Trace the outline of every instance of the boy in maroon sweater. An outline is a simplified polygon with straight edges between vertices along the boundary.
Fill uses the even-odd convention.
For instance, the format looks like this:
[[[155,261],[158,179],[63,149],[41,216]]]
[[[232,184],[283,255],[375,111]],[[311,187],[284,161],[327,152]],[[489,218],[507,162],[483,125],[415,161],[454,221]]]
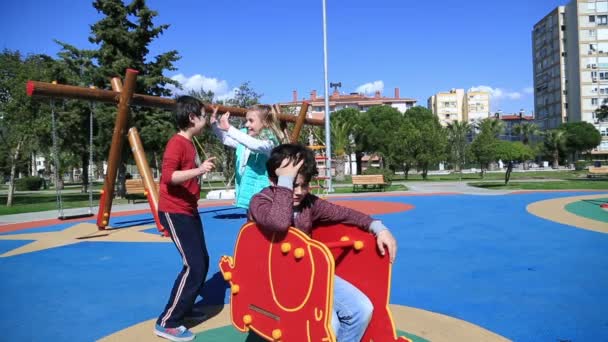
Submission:
[[[175,282],[167,304],[156,323],[155,334],[173,341],[190,341],[196,336],[181,324],[184,317],[190,312],[207,276],[209,264],[209,258],[204,237],[202,222],[198,212],[198,201],[200,197],[199,177],[214,169],[213,157],[201,163],[192,141],[193,136],[200,135],[205,126],[204,108],[198,99],[188,96],[181,96],[176,101],[175,118],[179,131],[167,143],[163,157],[162,170],[159,192],[158,215],[162,225],[167,228],[183,262],[183,266]]]
[[[315,226],[328,223],[341,223],[353,225],[373,233],[376,237],[377,247],[383,256],[387,247],[391,262],[394,261],[397,249],[397,243],[390,231],[380,222],[363,213],[325,201],[309,193],[309,182],[317,172],[313,151],[299,144],[283,144],[273,149],[266,166],[272,185],[254,196],[250,204],[249,218],[265,231],[284,232],[292,225],[310,235]],[[334,310],[332,324],[338,341],[360,341],[371,318],[373,307],[369,299],[354,286],[336,275],[334,281]]]

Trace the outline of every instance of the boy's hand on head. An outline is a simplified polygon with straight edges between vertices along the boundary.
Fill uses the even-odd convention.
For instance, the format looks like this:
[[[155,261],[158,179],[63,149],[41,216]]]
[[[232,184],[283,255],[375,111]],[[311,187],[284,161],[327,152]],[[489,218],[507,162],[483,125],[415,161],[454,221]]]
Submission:
[[[285,158],[281,163],[280,167],[275,170],[276,175],[279,176],[288,176],[294,178],[296,177],[298,173],[301,166],[303,165],[304,161],[303,159],[296,163],[296,161],[289,158]]]
[[[215,157],[211,157],[207,159],[199,166],[199,170],[201,171],[201,175],[209,172],[215,167],[214,162],[214,160],[217,158]]]
[[[396,257],[397,247],[397,243],[395,239],[389,230],[385,229],[378,233],[376,237],[376,243],[381,255],[385,255],[385,246],[388,251],[391,263],[393,263]]]
[[[221,116],[219,122],[219,128],[225,131],[228,131],[230,127],[229,118],[231,113],[227,112]]]
[[[213,111],[210,117],[210,123],[211,125],[218,122],[217,118],[217,114],[219,107],[217,106],[212,106],[213,110]]]

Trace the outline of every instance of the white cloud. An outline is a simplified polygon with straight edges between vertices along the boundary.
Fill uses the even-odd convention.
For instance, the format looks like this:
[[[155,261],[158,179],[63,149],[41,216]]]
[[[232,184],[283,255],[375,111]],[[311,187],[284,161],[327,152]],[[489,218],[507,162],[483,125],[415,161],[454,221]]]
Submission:
[[[520,92],[513,92],[509,91],[499,88],[493,88],[489,86],[482,85],[473,87],[467,91],[484,91],[489,93],[492,99],[498,100],[502,99],[506,99],[515,100],[521,99],[522,95]]]
[[[356,88],[356,92],[364,94],[373,94],[377,91],[383,92],[384,86],[384,82],[380,80],[372,82],[363,84]]]
[[[215,95],[215,100],[225,100],[234,97],[234,92],[237,88],[230,89],[227,81],[208,77],[198,74],[188,77],[180,73],[170,78],[179,82],[183,89],[178,89],[172,86],[167,87],[175,94],[185,94],[192,90],[199,91],[203,89],[206,91],[212,91]]]
[[[523,92],[527,94],[533,94],[534,90],[534,88],[532,87],[527,87],[523,89]]]

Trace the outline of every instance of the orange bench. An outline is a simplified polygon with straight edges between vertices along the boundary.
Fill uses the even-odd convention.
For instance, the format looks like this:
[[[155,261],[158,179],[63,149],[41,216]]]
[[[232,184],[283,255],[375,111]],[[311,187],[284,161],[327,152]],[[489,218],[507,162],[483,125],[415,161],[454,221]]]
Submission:
[[[385,181],[383,175],[378,174],[376,175],[352,175],[353,192],[355,192],[359,189],[363,188],[364,189],[381,189],[383,192],[388,184]]]
[[[598,167],[590,166],[588,170],[588,172],[587,177],[590,178],[597,177],[608,176],[608,166],[602,166]]]
[[[127,179],[125,182],[125,197],[127,198],[128,202],[131,201],[134,203],[136,199],[145,199],[145,187],[143,179]],[[158,181],[156,181],[155,184],[158,190],[159,185]]]

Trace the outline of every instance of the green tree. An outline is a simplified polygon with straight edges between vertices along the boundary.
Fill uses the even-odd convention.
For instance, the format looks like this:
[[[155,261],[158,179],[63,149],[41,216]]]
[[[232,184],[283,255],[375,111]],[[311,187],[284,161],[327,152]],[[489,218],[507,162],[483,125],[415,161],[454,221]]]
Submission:
[[[544,132],[544,146],[546,150],[552,159],[552,166],[554,169],[558,168],[559,164],[560,151],[565,150],[567,139],[567,135],[565,131],[560,129],[555,129]]]
[[[476,136],[471,144],[471,151],[476,161],[480,164],[481,172],[481,176],[483,179],[485,171],[488,169],[490,163],[496,160],[496,154],[497,146],[499,141],[494,134],[491,129],[483,130]]]
[[[264,95],[256,91],[250,86],[250,82],[247,81],[243,83],[235,90],[234,97],[229,99],[226,101],[227,105],[236,107],[247,108],[251,106],[259,103],[259,99]]]
[[[522,161],[528,160],[534,157],[534,151],[531,147],[520,142],[498,141],[496,144],[496,158],[509,162],[517,160]],[[505,178],[505,184],[508,184],[510,173],[510,168],[508,168]]]
[[[482,120],[477,123],[477,128],[481,131],[486,132],[497,138],[504,132],[504,122],[499,119],[493,117],[489,117]]]
[[[446,126],[448,137],[448,161],[454,165],[454,169],[462,175],[462,169],[466,163],[466,159],[468,142],[468,136],[471,132],[471,128],[470,124],[466,122],[454,121]]]
[[[601,142],[601,134],[593,125],[587,122],[576,122],[572,123],[565,123],[560,126],[566,133],[567,138],[566,143],[566,147],[573,157],[573,161],[576,160],[576,155],[582,152],[586,152],[598,146]]]
[[[382,167],[384,168],[395,165],[394,158],[389,147],[394,138],[391,134],[386,133],[395,130],[395,127],[399,127],[404,115],[395,108],[388,106],[373,106],[366,112],[361,114],[361,120],[362,130],[364,133],[368,153],[378,153],[382,158]]]
[[[404,174],[405,179],[408,180],[409,172],[416,164],[416,159],[415,159],[421,132],[415,128],[412,120],[403,119],[400,126],[396,127],[392,134],[394,139],[390,142],[389,149],[396,167],[396,169],[400,169]]]
[[[351,134],[354,122],[346,115],[341,114],[340,111],[332,113],[330,120],[331,126],[331,136],[332,152],[334,156],[336,172],[336,180],[344,180],[345,172],[345,166],[346,162],[350,161],[350,154],[352,150],[351,138]]]
[[[530,141],[534,136],[538,135],[540,131],[537,125],[533,123],[524,123],[518,124],[513,126],[513,133],[520,136],[521,140],[523,144],[528,145]]]
[[[345,108],[331,114],[332,120],[334,116],[339,118],[338,120],[342,122],[348,122],[351,129],[350,135],[351,139],[350,149],[348,152],[349,158],[354,152],[356,167],[356,174],[362,174],[362,160],[366,151],[370,150],[368,147],[368,141],[366,131],[367,125],[366,122],[370,121],[366,119],[368,115],[353,108]]]
[[[127,4],[120,0],[95,0],[92,5],[103,17],[91,27],[90,42],[100,47],[93,53],[99,70],[95,74],[95,86],[106,88],[110,78],[124,75],[127,68],[139,71],[135,92],[144,94],[158,96],[168,96],[172,93],[166,86],[171,84],[179,87],[179,83],[163,75],[166,71],[176,70],[173,64],[180,58],[176,49],[150,57],[149,45],[156,39],[160,37],[169,26],[165,24],[157,25],[153,22],[158,13],[147,7],[145,0],[134,0]],[[168,131],[168,127],[174,127],[173,119],[169,113],[160,110],[147,108],[132,108],[130,125],[137,127],[141,136],[146,138],[142,142],[149,158],[161,152],[170,135],[160,134]],[[100,139],[104,141],[111,141],[110,137],[115,118],[116,106],[99,106],[97,111]],[[117,194],[124,194],[125,167],[123,162],[119,169]],[[125,147],[123,151],[123,160],[132,157]],[[111,146],[105,146],[104,156]]]
[[[433,115],[431,111],[426,108],[417,106],[410,109],[404,114],[404,119],[412,125],[410,129],[405,126],[407,131],[411,134],[411,138],[407,141],[404,152],[408,153],[407,159],[413,160],[416,166],[417,170],[422,172],[423,179],[427,179],[428,172],[431,166],[436,165],[440,162],[445,160],[446,156],[447,140],[447,136],[445,130],[440,124],[437,116]]]
[[[595,114],[596,118],[600,121],[604,121],[608,120],[608,105],[606,100],[604,100],[601,106],[595,110]]]
[[[32,149],[38,147],[38,136],[44,133],[45,119],[40,113],[43,106],[40,102],[33,101],[26,93],[25,85],[27,81],[33,79],[45,81],[51,81],[50,71],[54,70],[54,62],[50,57],[43,55],[32,55],[25,57],[17,51],[4,50],[0,55],[0,140],[9,153],[8,160],[9,186],[7,200],[7,206],[12,206],[15,187],[15,179],[17,172],[22,171],[29,173],[27,163],[20,163],[25,155],[27,161]]]
[[[83,171],[82,176],[82,191],[86,193],[89,181],[89,142],[90,134],[95,135],[95,129],[97,125],[94,120],[93,132],[90,127],[90,116],[96,117],[95,112],[98,105],[92,102],[58,100],[54,101],[57,126],[55,134],[58,142],[60,173],[66,172],[74,168],[81,167]],[[94,64],[95,50],[80,50],[73,46],[56,40],[58,44],[62,46],[62,50],[58,54],[60,58],[57,62],[57,70],[55,74],[57,81],[61,84],[77,85],[83,87],[90,87],[98,76],[98,69]],[[98,156],[105,150],[93,142],[94,155]],[[61,182],[61,178],[56,181]]]

